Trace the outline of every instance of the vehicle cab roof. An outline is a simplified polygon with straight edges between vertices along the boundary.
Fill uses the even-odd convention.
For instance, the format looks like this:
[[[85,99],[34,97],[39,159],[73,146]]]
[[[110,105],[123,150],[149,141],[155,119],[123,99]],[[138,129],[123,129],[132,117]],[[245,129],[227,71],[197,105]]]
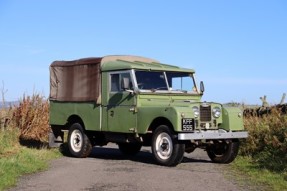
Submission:
[[[172,71],[185,72],[192,73],[196,72],[192,69],[187,69],[176,66],[160,63],[159,61],[152,59],[138,56],[118,55],[112,55],[114,56],[94,57],[84,58],[76,60],[70,61],[56,61],[51,64],[51,67],[68,67],[80,65],[100,65],[101,72],[102,71],[113,71],[117,70],[136,69],[142,70],[159,71]]]
[[[160,63],[159,61],[147,58],[136,56],[107,56],[103,58],[101,62],[101,70],[104,71],[118,70],[131,69],[149,70],[152,71],[172,71],[185,72],[194,73],[195,71],[191,69],[179,68],[181,67]]]

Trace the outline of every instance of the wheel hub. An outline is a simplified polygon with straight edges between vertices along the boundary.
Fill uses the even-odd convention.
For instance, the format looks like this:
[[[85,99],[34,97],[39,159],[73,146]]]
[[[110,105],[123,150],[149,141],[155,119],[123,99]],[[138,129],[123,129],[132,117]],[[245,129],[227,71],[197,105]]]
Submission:
[[[79,135],[76,135],[75,139],[74,137],[74,144],[77,146],[79,146],[80,142],[80,139]]]
[[[163,160],[167,160],[171,155],[173,150],[171,137],[166,133],[162,133],[157,137],[156,142],[156,151],[158,156]]]
[[[162,152],[163,151],[167,151],[169,148],[168,142],[164,141],[163,142],[161,145]]]
[[[72,149],[76,152],[79,152],[81,149],[83,143],[81,142],[83,141],[82,134],[79,130],[76,130],[72,132],[71,137],[71,145]]]

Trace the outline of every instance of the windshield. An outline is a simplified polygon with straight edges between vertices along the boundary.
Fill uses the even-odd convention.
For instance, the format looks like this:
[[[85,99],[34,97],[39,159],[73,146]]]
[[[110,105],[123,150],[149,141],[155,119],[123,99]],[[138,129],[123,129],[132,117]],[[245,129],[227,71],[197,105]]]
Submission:
[[[171,90],[176,91],[191,92],[195,92],[197,91],[193,77],[193,75],[189,73],[177,72],[166,72],[166,74],[168,82],[170,89]]]
[[[193,75],[190,73],[178,72],[165,72],[143,71],[135,71],[136,81],[137,79],[137,85],[139,90],[146,90],[153,91],[162,90],[176,92],[191,93],[197,93],[197,91],[194,80]]]
[[[137,81],[138,88],[142,90],[168,90],[168,86],[167,85],[165,76],[163,72],[159,72],[141,71],[136,71],[135,73]]]

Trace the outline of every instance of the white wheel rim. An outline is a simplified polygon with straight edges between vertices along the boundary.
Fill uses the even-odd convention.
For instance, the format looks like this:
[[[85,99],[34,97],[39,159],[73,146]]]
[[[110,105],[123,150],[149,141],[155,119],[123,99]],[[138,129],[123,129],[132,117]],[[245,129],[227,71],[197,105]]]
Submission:
[[[73,151],[78,152],[81,150],[83,141],[83,137],[81,131],[77,130],[74,130],[71,134],[70,142],[71,148],[72,146]]]
[[[167,160],[171,155],[173,150],[173,146],[171,138],[167,133],[161,133],[156,139],[155,148],[156,146],[156,152],[159,157],[163,160]]]

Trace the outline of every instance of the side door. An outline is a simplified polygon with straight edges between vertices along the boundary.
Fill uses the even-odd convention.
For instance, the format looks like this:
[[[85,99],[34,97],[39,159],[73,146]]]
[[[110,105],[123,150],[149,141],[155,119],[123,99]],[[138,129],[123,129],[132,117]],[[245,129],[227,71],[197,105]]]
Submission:
[[[137,116],[135,112],[136,101],[136,97],[132,92],[134,88],[134,82],[132,78],[131,71],[121,71],[119,72],[113,72],[109,73],[109,87],[107,111],[107,117],[108,131],[115,132],[127,133],[131,133],[135,131],[137,122]],[[129,88],[123,87],[123,83],[127,83]]]

